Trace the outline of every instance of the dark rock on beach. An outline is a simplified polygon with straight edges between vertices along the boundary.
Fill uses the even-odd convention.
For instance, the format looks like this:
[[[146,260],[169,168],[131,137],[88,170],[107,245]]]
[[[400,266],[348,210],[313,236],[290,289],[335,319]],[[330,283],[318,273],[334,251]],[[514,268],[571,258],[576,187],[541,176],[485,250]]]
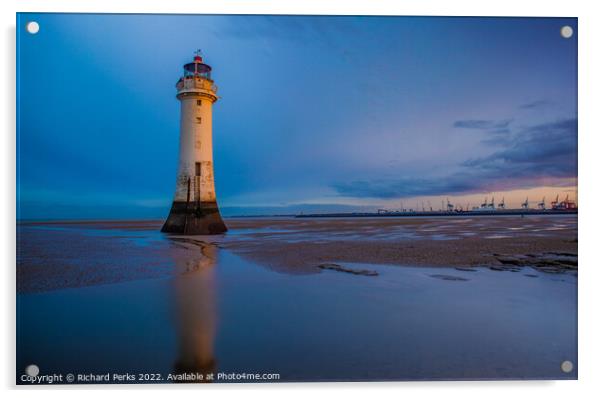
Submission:
[[[468,272],[476,272],[477,270],[473,267],[454,267],[456,270]]]
[[[564,252],[544,252],[542,253],[530,253],[523,255],[509,255],[495,254],[493,255],[502,266],[490,266],[489,268],[493,270],[500,271],[508,270],[514,272],[518,272],[523,267],[527,266],[541,272],[557,274],[569,271],[578,271],[578,261],[576,253]]]
[[[430,275],[430,277],[443,280],[450,281],[469,281],[469,279],[461,277],[451,275],[437,274],[432,274],[434,275]]]
[[[332,263],[328,263],[326,264],[322,264],[318,265],[318,268],[326,270],[331,270],[348,273],[355,275],[372,276],[378,276],[378,272],[371,270],[354,269],[345,267],[341,265]]]

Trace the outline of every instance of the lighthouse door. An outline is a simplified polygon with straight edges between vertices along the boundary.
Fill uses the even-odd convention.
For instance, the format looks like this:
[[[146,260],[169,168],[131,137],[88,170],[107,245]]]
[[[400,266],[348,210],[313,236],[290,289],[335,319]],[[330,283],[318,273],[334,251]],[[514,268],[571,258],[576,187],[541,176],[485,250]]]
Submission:
[[[195,195],[195,200],[198,204],[200,201],[200,187],[201,167],[201,163],[196,161],[195,166],[195,180],[194,178],[195,184],[195,191],[194,189]]]

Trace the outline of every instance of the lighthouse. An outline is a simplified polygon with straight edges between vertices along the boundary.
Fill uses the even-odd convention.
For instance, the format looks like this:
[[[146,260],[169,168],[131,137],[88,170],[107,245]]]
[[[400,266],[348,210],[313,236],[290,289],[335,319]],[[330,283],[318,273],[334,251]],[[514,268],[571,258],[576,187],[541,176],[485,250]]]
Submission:
[[[211,77],[212,68],[204,62],[198,50],[192,62],[184,65],[183,70],[183,75],[176,84],[177,98],[180,102],[180,125],[179,160],[177,173],[175,194],[169,215],[162,228],[161,232],[187,234],[219,234],[228,231],[220,215],[215,192],[212,141],[212,106],[218,100],[217,87]]]

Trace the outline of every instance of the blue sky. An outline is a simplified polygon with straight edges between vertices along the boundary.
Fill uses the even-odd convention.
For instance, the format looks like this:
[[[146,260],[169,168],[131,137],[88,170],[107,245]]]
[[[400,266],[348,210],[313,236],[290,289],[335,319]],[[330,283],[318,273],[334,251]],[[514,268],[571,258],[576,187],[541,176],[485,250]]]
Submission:
[[[214,105],[214,152],[218,201],[225,214],[273,213],[306,210],[344,210],[399,207],[400,200],[415,206],[426,201],[438,204],[443,197],[465,203],[493,195],[517,206],[528,195],[576,194],[577,160],[577,20],[572,18],[486,18],[241,16],[22,14],[18,17],[18,189],[20,218],[115,218],[162,217],[167,214],[175,186],[180,110],[174,87],[184,65],[199,47],[212,69],[221,99]],[[42,29],[34,36],[23,29],[28,20],[38,20]],[[572,25],[576,35],[567,40],[560,35],[561,26]]]

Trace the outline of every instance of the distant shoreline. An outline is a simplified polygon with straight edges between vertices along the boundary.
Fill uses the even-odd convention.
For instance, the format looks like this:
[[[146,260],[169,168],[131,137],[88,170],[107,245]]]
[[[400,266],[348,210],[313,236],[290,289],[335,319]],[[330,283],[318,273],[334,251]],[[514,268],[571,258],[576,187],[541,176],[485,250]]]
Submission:
[[[406,212],[396,211],[377,213],[335,213],[313,214],[303,214],[295,215],[296,218],[332,218],[365,217],[446,217],[469,216],[502,216],[513,215],[517,216],[532,215],[578,215],[578,210],[494,210],[490,211],[454,211],[448,212],[442,211]]]
[[[478,216],[500,216],[545,215],[577,215],[579,211],[575,210],[509,210],[503,211],[496,210],[492,211],[474,211],[446,212],[442,211],[408,212],[393,211],[384,213],[369,212],[343,213],[319,213],[297,214],[269,214],[263,215],[259,214],[243,215],[245,214],[221,216],[225,219],[256,218],[363,218],[383,217],[385,218],[398,217],[459,217],[463,216],[467,217]],[[66,219],[62,218],[52,219],[16,219],[17,225],[71,224],[92,224],[132,222],[139,223],[163,223],[165,219],[157,217],[151,217],[147,218],[82,218]]]

